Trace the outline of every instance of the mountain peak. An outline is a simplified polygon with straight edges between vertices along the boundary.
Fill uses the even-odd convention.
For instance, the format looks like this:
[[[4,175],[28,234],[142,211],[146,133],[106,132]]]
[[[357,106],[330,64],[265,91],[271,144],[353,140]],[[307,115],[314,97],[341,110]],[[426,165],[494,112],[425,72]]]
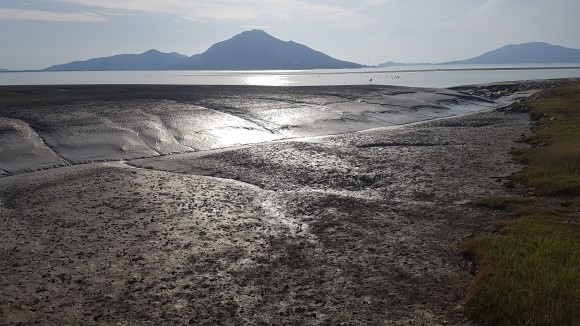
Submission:
[[[286,70],[321,69],[358,68],[363,66],[355,63],[338,60],[299,43],[282,41],[259,29],[255,29],[240,33],[227,40],[212,45],[206,52],[190,57],[189,62],[173,67],[177,69],[206,70]]]
[[[502,47],[498,49],[507,48],[519,48],[523,49],[548,48],[564,48],[564,47],[556,45],[551,44],[546,42],[528,42],[526,43],[510,44]]]
[[[141,55],[157,55],[164,54],[160,51],[155,49],[151,49],[147,51],[142,53]]]
[[[258,29],[252,29],[254,30],[245,31],[234,36],[229,40],[249,40],[264,39],[277,40],[277,39],[266,32],[262,30]]]
[[[262,35],[266,35],[271,36],[268,33],[261,29],[251,29],[253,30],[245,31],[239,34],[249,34]]]

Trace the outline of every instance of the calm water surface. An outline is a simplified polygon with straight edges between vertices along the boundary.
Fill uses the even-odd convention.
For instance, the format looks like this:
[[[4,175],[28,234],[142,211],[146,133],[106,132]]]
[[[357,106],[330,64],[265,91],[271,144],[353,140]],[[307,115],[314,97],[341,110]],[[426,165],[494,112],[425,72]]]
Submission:
[[[471,84],[477,84],[508,81],[580,77],[580,64],[565,65],[438,65],[408,66],[399,67],[330,70],[288,71],[147,71],[105,72],[10,72],[0,73],[0,85],[48,85],[71,84],[165,84],[188,85],[254,85],[279,86],[360,85],[369,84],[443,88]]]

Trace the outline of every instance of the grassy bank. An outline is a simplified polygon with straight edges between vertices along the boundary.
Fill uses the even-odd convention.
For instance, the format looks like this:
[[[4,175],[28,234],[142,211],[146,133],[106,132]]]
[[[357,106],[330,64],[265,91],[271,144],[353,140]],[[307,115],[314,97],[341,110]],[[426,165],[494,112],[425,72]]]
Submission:
[[[478,237],[462,244],[462,251],[476,263],[478,272],[468,290],[467,299],[467,311],[473,318],[486,324],[499,325],[580,325],[580,225],[578,220],[580,208],[580,84],[573,84],[548,92],[540,99],[524,103],[538,119],[537,129],[529,140],[533,147],[516,152],[516,159],[527,164],[524,170],[516,175],[515,179],[531,187],[537,195],[525,198],[513,197],[487,198],[479,201],[477,205],[493,209],[506,210],[506,222],[497,224],[498,234]]]
[[[518,151],[516,158],[522,162],[528,165],[516,178],[534,188],[538,194],[551,196],[558,195],[580,195],[580,84],[572,84],[549,92],[545,97],[525,103],[541,118],[537,121],[538,129],[530,139],[533,148]]]

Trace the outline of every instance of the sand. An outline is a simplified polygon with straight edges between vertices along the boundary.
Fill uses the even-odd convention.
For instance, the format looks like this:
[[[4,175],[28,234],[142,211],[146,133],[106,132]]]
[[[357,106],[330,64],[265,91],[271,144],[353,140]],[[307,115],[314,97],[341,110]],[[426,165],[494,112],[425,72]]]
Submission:
[[[522,168],[510,160],[510,150],[524,145],[516,141],[529,133],[530,125],[528,114],[503,110],[488,111],[420,123],[316,137],[305,137],[194,152],[179,150],[179,154],[136,159],[73,165],[33,172],[10,171],[0,179],[0,314],[0,325],[116,324],[121,325],[364,325],[471,324],[463,315],[463,299],[472,268],[456,249],[463,239],[490,229],[494,214],[469,204],[478,197],[523,191],[507,182],[508,175]],[[55,99],[68,107],[76,99]],[[36,108],[39,104],[31,100],[22,107]],[[479,88],[461,90],[467,94]]]

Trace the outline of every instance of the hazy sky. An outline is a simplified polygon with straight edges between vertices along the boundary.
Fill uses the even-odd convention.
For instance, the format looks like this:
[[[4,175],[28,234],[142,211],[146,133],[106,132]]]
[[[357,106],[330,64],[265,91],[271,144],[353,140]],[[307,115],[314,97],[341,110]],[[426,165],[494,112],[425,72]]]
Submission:
[[[472,57],[507,44],[541,41],[580,49],[580,0],[304,0],[27,0],[0,0],[0,67],[11,69],[35,69],[66,62],[123,53],[141,53],[153,48],[166,52],[177,52],[190,55],[203,52],[214,43],[231,37],[245,30],[259,28],[282,40],[301,43],[339,59],[374,64],[388,61],[407,62],[441,62]]]

